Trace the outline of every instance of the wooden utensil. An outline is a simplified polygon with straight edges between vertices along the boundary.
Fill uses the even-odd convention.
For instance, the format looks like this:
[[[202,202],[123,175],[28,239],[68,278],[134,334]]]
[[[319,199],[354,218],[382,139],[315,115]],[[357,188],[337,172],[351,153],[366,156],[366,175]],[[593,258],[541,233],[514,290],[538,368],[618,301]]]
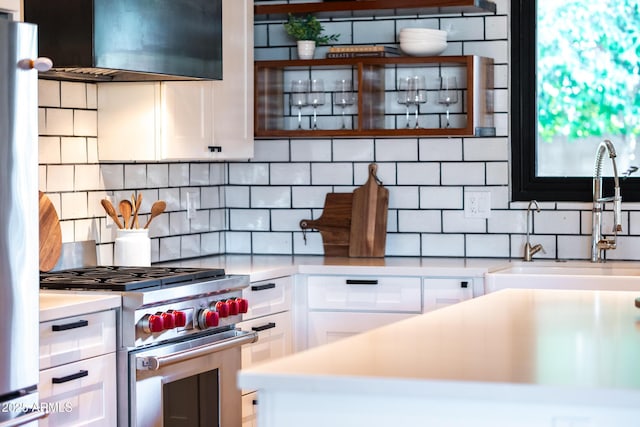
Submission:
[[[106,212],[113,220],[119,229],[123,229],[123,226],[119,219],[116,211],[111,202],[107,199],[103,199],[102,198],[101,203]]]
[[[369,167],[369,175],[367,183],[353,191],[353,199],[351,215],[352,219],[351,223],[349,245],[349,257],[383,257],[385,253],[387,218],[389,193],[387,189],[383,187],[376,174],[378,166],[373,162]]]
[[[138,215],[139,211],[142,201],[142,195],[143,194],[139,193],[136,200],[135,195],[132,195],[133,205],[134,210],[133,211],[133,218],[130,229],[136,228],[139,228]]]
[[[62,235],[58,216],[54,206],[48,197],[43,192],[39,192],[39,271],[44,272],[51,270],[57,263],[61,253],[62,247]]]
[[[119,202],[119,210],[123,218],[123,228],[127,228],[128,221],[132,214],[133,207],[130,201],[125,199]]]
[[[157,200],[159,201],[154,202],[151,208],[151,212],[149,217],[143,229],[148,229],[149,225],[153,219],[154,218],[164,212],[166,208],[166,202],[161,200]]]
[[[299,225],[303,230],[310,229],[314,229],[319,230],[322,238],[325,256],[348,256],[349,252],[349,235],[350,235],[352,203],[353,193],[328,193],[325,198],[324,208],[320,217],[316,220],[302,220]]]

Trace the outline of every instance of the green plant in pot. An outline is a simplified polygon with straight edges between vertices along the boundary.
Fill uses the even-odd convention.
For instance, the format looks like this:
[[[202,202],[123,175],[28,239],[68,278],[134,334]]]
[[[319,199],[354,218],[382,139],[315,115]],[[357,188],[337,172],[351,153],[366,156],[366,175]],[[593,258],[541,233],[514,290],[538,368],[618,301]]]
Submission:
[[[324,28],[314,15],[309,15],[303,17],[299,17],[289,14],[288,20],[284,25],[285,30],[289,36],[298,41],[298,56],[302,59],[312,59],[316,44],[317,45],[327,44],[332,41],[337,41],[340,34],[323,35]]]

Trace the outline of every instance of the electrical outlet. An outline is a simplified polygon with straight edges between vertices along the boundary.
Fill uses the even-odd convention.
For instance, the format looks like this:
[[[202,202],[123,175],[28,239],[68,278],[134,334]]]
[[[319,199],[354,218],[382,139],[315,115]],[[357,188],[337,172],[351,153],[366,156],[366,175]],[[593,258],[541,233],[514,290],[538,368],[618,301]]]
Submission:
[[[487,191],[466,191],[464,197],[464,202],[465,218],[489,218],[491,215],[491,193]]]
[[[196,215],[196,211],[198,207],[199,203],[199,194],[195,191],[187,191],[186,195],[187,213],[187,219],[192,220]]]

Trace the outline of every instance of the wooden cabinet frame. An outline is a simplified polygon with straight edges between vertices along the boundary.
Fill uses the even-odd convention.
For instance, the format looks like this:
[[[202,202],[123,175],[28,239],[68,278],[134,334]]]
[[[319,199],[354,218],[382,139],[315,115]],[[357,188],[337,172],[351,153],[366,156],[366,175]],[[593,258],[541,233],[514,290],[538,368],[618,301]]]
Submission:
[[[413,137],[436,136],[495,136],[495,128],[493,117],[493,96],[494,84],[493,59],[476,56],[438,56],[436,57],[379,57],[375,58],[259,61],[255,61],[255,120],[254,125],[256,138],[274,138],[289,137],[293,138],[336,137],[354,138],[363,137]],[[443,128],[385,128],[385,70],[391,67],[401,68],[406,67],[465,67],[466,82],[461,86],[464,96],[461,96],[462,110],[466,117],[466,123],[463,127]],[[319,69],[352,69],[357,81],[357,118],[352,129],[333,129],[311,130],[286,129],[284,125],[284,115],[287,86],[285,80],[285,71],[300,70],[316,70]]]

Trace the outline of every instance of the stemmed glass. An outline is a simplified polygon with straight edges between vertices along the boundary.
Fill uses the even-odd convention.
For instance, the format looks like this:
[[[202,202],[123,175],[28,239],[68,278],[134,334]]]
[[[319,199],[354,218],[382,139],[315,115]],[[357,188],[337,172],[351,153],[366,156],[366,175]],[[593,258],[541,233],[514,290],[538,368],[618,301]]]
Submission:
[[[410,106],[414,104],[416,108],[415,113],[415,128],[419,127],[418,119],[419,109],[419,105],[427,102],[427,95],[424,76],[413,76],[400,79],[398,85],[399,89],[397,102],[406,106],[406,128],[410,128]]]
[[[290,105],[298,108],[298,130],[302,129],[302,108],[308,104],[309,80],[294,80],[291,82]]]
[[[307,103],[313,107],[313,124],[312,129],[317,131],[317,107],[325,104],[325,100],[326,98],[324,88],[324,84],[323,80],[319,79],[310,80],[308,98]]]
[[[333,103],[341,108],[342,112],[342,124],[341,129],[346,129],[345,112],[345,108],[350,105],[354,105],[355,99],[353,89],[352,81],[344,79],[342,80],[337,80],[335,84],[335,91],[333,95]]]
[[[440,78],[440,87],[438,95],[438,103],[446,106],[446,128],[450,128],[450,105],[455,104],[458,102],[457,80],[455,76],[448,76]]]

